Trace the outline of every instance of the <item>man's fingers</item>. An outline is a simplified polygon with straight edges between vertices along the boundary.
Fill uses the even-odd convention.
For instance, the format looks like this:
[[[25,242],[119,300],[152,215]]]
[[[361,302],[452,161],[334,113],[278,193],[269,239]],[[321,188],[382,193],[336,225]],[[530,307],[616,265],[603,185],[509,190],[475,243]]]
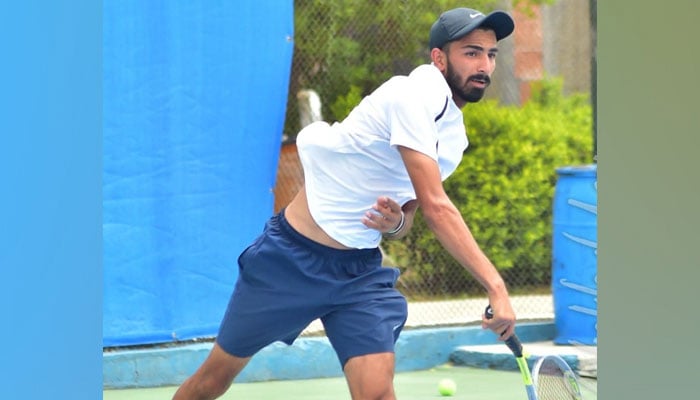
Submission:
[[[361,222],[366,226],[373,229],[381,231],[383,233],[390,232],[401,224],[402,216],[402,210],[399,204],[392,199],[386,196],[382,196],[377,199],[376,203],[372,205],[372,210],[366,212]]]
[[[402,211],[401,207],[397,202],[392,199],[388,197],[384,196],[377,199],[377,202],[371,207],[376,211],[386,218],[392,220],[399,219]]]
[[[387,196],[382,196],[377,199],[375,206],[380,209],[377,210],[380,211],[384,208],[387,212],[394,213],[401,213],[401,207],[396,201],[391,198]]]
[[[503,318],[495,316],[490,317],[485,313],[482,317],[482,328],[491,330],[493,332],[497,335],[499,340],[507,340],[514,333],[515,321],[509,318]]]

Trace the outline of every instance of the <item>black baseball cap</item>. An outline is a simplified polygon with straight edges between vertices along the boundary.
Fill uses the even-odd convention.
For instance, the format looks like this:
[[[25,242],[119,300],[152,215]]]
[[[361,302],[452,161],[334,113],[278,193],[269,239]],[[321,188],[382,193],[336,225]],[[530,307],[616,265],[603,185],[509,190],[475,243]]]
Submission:
[[[480,27],[493,29],[496,35],[496,39],[500,40],[510,35],[514,29],[514,21],[508,14],[502,11],[495,11],[485,16],[481,11],[468,8],[456,8],[451,10],[444,12],[431,27],[429,43],[430,49],[435,48],[441,48],[448,42],[461,38],[475,29]]]

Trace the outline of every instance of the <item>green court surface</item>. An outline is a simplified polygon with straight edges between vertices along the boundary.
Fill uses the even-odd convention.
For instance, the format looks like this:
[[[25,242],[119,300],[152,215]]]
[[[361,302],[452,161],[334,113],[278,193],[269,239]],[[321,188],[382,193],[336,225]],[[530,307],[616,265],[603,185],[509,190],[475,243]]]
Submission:
[[[428,370],[397,373],[395,379],[396,397],[401,400],[422,400],[443,398],[485,400],[508,400],[527,399],[520,373],[516,371],[504,371],[466,367],[456,367],[445,365]],[[221,399],[227,400],[236,399],[256,399],[343,400],[351,400],[343,377],[318,379],[274,381],[234,384]],[[107,390],[103,392],[103,400],[170,400],[176,387],[159,388]],[[437,388],[439,381],[445,378],[453,379],[457,385],[457,390],[454,396],[444,397],[439,394]],[[582,384],[583,400],[596,400],[595,380]]]

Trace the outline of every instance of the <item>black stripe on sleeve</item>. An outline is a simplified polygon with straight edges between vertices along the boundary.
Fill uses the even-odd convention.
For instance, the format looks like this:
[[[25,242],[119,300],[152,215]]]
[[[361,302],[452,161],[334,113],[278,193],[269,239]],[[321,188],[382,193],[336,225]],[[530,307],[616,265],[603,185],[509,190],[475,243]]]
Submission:
[[[434,121],[437,122],[444,114],[447,108],[448,102],[448,97],[446,97],[445,103],[441,112],[436,116]]]

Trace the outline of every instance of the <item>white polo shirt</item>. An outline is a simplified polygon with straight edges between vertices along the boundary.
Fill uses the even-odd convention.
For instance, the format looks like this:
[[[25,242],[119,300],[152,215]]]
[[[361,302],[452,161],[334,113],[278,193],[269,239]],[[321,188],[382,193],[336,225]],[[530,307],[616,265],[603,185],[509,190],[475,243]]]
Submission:
[[[428,155],[438,163],[443,181],[455,171],[468,144],[461,110],[454,103],[451,92],[441,72],[433,65],[422,65],[413,70],[408,76],[394,76],[363,99],[344,121],[330,125],[321,121],[305,127],[297,136],[297,147],[304,171],[306,192],[311,214],[318,225],[331,237],[346,246],[354,248],[376,248],[381,240],[381,233],[363,225],[361,219],[380,196],[388,196],[402,205],[417,197],[397,147],[404,146]]]

